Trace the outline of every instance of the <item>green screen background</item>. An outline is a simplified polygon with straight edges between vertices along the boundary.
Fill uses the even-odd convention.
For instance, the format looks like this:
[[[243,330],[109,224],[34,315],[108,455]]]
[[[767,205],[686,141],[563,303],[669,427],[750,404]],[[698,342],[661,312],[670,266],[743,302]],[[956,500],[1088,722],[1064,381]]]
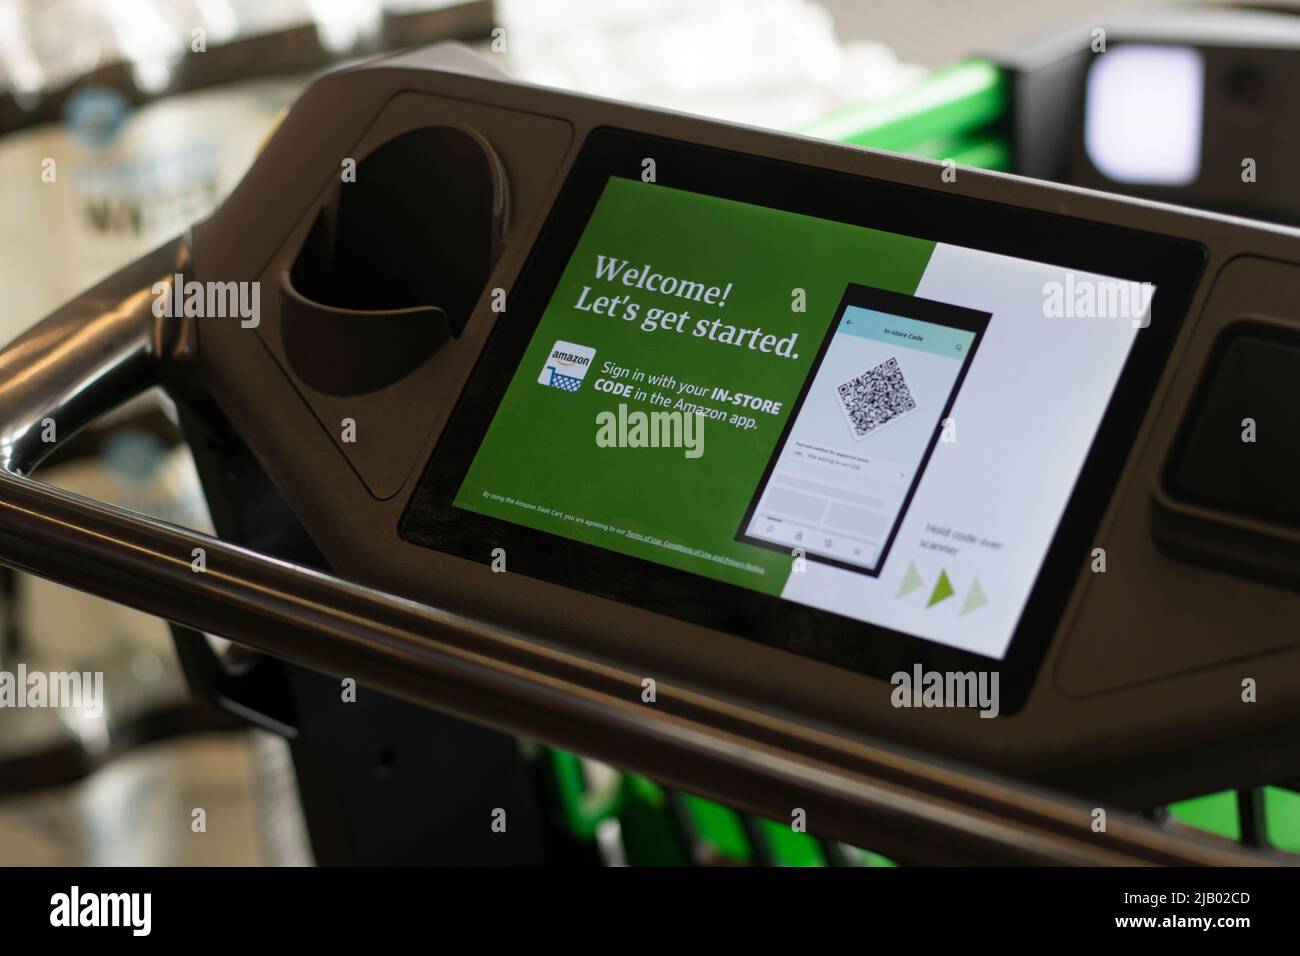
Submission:
[[[788,554],[735,541],[735,535],[847,285],[852,282],[913,295],[935,246],[932,242],[620,178],[610,179],[545,311],[455,499],[457,507],[767,593],[780,594],[792,564]],[[682,381],[756,395],[784,403],[779,416],[727,408],[758,420],[758,428],[742,431],[721,420],[704,422],[703,456],[688,460],[680,448],[602,448],[596,444],[597,414],[626,402],[629,412],[669,409],[595,391],[605,361]],[[732,289],[723,308],[607,282],[596,277],[597,255],[629,260],[628,269],[650,265],[654,271]],[[687,332],[641,330],[638,322],[574,309],[585,285],[596,295],[631,294],[644,313],[652,307],[691,314]],[[783,336],[798,331],[793,360],[692,336],[689,330],[700,317]],[[539,384],[537,380],[557,339],[591,347],[597,352],[580,390],[571,393]],[[484,497],[486,491],[733,559],[757,571],[631,539],[621,534]],[[793,309],[797,289],[804,290],[804,312]],[[635,384],[648,393],[658,390],[644,381]],[[706,396],[687,399],[713,406]]]

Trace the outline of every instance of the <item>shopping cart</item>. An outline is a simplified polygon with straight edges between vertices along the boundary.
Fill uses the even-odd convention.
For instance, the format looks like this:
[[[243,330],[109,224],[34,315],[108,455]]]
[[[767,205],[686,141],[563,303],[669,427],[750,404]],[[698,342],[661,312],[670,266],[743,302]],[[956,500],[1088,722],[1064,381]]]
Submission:
[[[247,198],[236,197],[217,220],[153,253],[61,310],[0,354],[0,407],[4,408],[0,493],[0,556],[14,566],[177,621],[178,650],[195,691],[291,739],[317,856],[324,862],[417,860],[437,846],[444,861],[536,862],[569,854],[610,862],[877,865],[898,862],[1212,863],[1277,862],[1259,849],[1300,849],[1295,831],[1295,790],[1284,783],[1157,809],[1116,808],[1104,841],[1080,824],[1095,808],[1088,802],[931,754],[914,745],[863,736],[848,740],[680,687],[670,707],[646,711],[625,691],[640,687],[641,675],[534,641],[504,625],[412,601],[410,580],[374,580],[360,556],[353,569],[339,569],[338,540],[354,532],[351,515],[339,510],[337,536],[306,532],[283,494],[287,482],[299,508],[333,507],[331,490],[315,463],[337,449],[316,430],[287,435],[271,461],[262,422],[218,406],[230,397],[196,389],[197,373],[234,376],[236,363],[272,361],[265,351],[240,353],[183,323],[157,324],[148,291],[196,266],[195,249],[238,269],[240,251],[218,240],[222,226],[252,212]],[[33,424],[56,417],[65,436],[132,394],[160,382],[173,391],[223,538],[218,540],[70,496],[28,477],[50,450]],[[988,166],[1002,165],[1010,154],[995,140],[1007,79],[998,68],[979,62],[959,68],[968,100],[947,103],[953,117],[968,111]],[[448,836],[439,815],[502,802],[521,808],[508,840]],[[392,496],[420,450],[404,461],[348,458],[360,486],[378,502]],[[390,771],[414,752],[432,760],[400,794],[368,772],[377,750]],[[386,101],[388,77],[381,68],[352,78],[347,103],[361,113]],[[347,340],[346,315],[285,291],[292,308],[322,320],[312,329]],[[339,676],[375,690],[364,721],[337,714]],[[294,367],[322,409],[348,393],[348,381]],[[211,655],[202,633],[220,634],[261,653],[234,666]],[[273,141],[262,161],[268,167],[296,162],[292,132]],[[452,51],[435,61],[449,77],[483,75],[480,67]],[[1220,831],[1244,846],[1201,836],[1175,825],[1179,820]],[[775,813],[792,806],[814,821],[808,834]],[[573,392],[582,382],[549,366],[551,385]],[[504,210],[485,173],[480,207]],[[453,785],[433,777],[452,755],[460,757]],[[538,747],[475,724],[574,748]],[[408,424],[420,407],[405,395],[394,405]],[[395,69],[426,70],[431,62],[415,54]],[[396,309],[380,317],[402,331],[408,317]],[[383,387],[399,383],[410,363],[397,362]],[[496,250],[501,220],[481,242]],[[1235,827],[1222,822],[1227,803],[1237,812]],[[284,340],[292,338],[292,310],[286,306]],[[555,821],[568,849],[554,849]],[[196,550],[209,573],[192,570]],[[464,141],[443,142],[453,155]],[[850,137],[869,145],[870,132]],[[382,223],[382,208],[365,214]]]
[[[554,366],[547,365],[546,370],[550,373],[547,384],[555,388],[570,392],[576,392],[580,387],[583,380],[577,377],[562,374],[557,371]]]

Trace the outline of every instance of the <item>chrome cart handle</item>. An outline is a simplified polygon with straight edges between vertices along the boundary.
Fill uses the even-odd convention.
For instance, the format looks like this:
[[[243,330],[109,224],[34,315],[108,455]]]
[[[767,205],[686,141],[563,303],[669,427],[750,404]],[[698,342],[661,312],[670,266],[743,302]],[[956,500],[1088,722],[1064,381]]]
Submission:
[[[155,318],[154,309],[159,282],[170,290],[174,275],[183,273],[189,259],[187,240],[179,237],[69,302],[0,351],[0,470],[16,475],[27,475],[61,442],[105,412],[157,383],[157,362],[173,348],[177,322]]]
[[[158,282],[166,289],[188,262],[188,244],[181,238],[155,251],[54,313],[0,352],[0,562],[13,567],[247,646],[502,730],[583,752],[683,789],[726,801],[738,783],[763,797],[744,809],[784,819],[793,807],[804,808],[820,833],[918,862],[943,861],[1078,864],[1244,864],[1279,860],[1210,838],[1178,834],[1116,812],[1103,836],[1088,827],[1092,807],[873,743],[845,739],[691,691],[660,685],[656,708],[640,704],[640,676],[555,650],[504,629],[319,573],[182,528],[58,490],[28,477],[45,455],[99,415],[157,383],[166,364],[188,357],[183,326],[153,316]],[[205,570],[195,572],[194,549],[205,551]]]

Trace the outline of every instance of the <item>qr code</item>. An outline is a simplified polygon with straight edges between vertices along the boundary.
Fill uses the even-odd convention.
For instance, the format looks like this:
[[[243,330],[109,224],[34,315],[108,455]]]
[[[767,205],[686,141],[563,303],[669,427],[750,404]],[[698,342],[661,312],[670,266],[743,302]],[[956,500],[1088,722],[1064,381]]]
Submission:
[[[893,357],[837,386],[837,393],[855,438],[862,438],[904,415],[916,410],[917,404],[897,359]]]

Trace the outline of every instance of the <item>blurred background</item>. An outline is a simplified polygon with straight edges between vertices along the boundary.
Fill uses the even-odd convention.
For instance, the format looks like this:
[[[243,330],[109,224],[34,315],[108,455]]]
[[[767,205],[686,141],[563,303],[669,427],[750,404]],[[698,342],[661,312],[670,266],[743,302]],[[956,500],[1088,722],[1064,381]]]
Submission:
[[[468,0],[0,0],[0,336],[10,339],[75,294],[200,220],[228,194],[297,93],[319,71],[355,60],[446,39],[462,40],[516,79],[730,120],[1289,222],[1300,219],[1300,205],[1285,182],[1243,195],[1237,175],[1240,156],[1290,158],[1300,75],[1300,19],[1290,5],[1180,5],[1088,0]],[[192,696],[164,622],[31,578],[0,574],[0,669],[103,671],[107,706],[96,719],[56,710],[0,710],[0,864],[309,864],[313,861],[283,740]],[[807,839],[590,761],[522,743],[532,753],[558,829],[592,861],[885,865],[869,851]],[[195,473],[164,396],[153,393],[121,410],[61,451],[38,476],[52,484],[205,531],[209,523]],[[1300,798],[1284,788],[1257,788],[1150,811],[1235,838],[1300,851]],[[1099,26],[1119,56],[1093,63]],[[205,810],[206,831],[191,826],[194,808]]]

